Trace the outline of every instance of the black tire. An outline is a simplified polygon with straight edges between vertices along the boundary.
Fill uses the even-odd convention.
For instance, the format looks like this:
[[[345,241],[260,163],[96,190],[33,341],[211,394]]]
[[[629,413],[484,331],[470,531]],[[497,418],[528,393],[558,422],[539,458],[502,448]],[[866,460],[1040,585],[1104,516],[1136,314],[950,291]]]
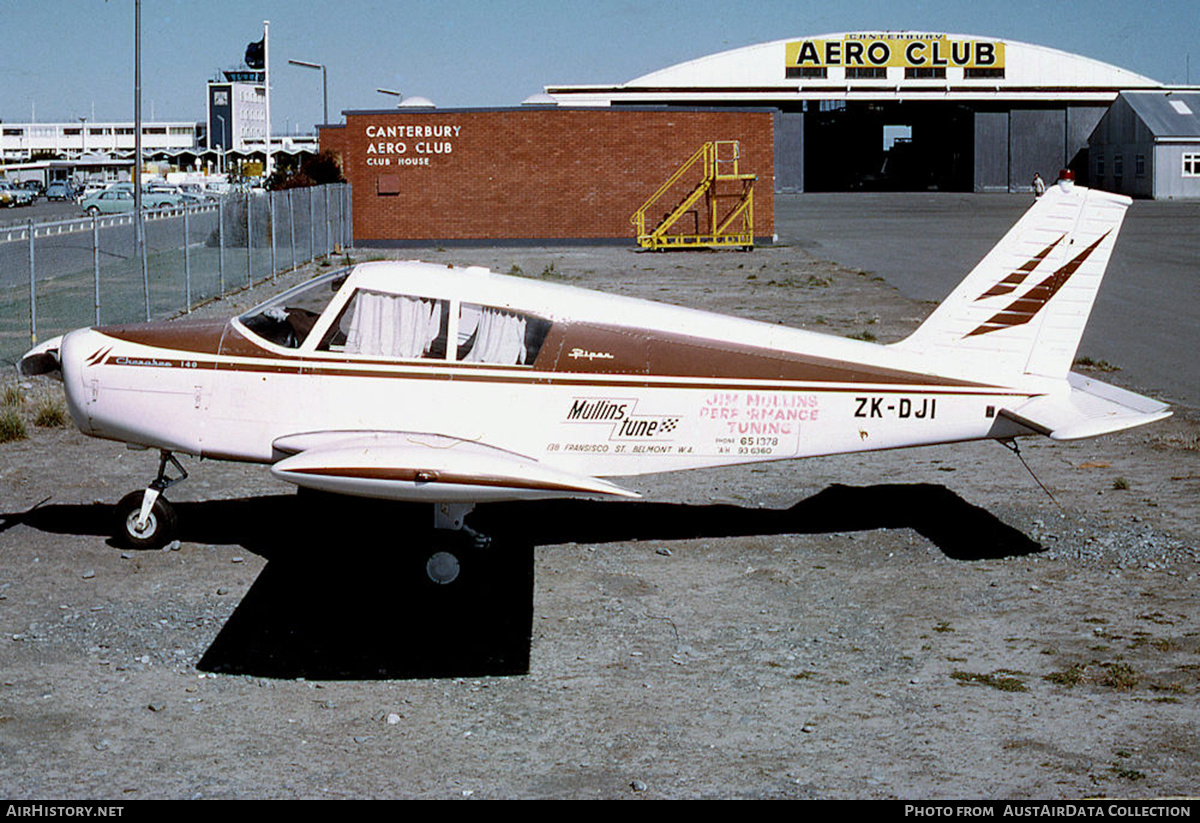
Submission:
[[[98,207],[94,206],[89,206],[86,210],[87,215],[91,217],[95,217],[99,215],[100,211]]]
[[[142,551],[160,549],[173,539],[177,530],[177,517],[173,508],[167,500],[160,495],[152,506],[146,528],[140,532],[136,528],[136,523],[139,516],[145,491],[135,491],[123,497],[116,507],[114,537],[117,543],[124,548]]]

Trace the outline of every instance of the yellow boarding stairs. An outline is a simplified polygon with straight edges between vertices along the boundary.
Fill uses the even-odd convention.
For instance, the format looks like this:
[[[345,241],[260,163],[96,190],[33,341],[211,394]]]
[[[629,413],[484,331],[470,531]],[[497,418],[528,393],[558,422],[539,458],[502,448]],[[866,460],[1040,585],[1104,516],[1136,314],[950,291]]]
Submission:
[[[630,218],[636,227],[638,244],[644,248],[658,251],[667,249],[740,247],[748,250],[753,248],[753,191],[756,175],[739,173],[740,141],[708,141],[666,181]],[[697,165],[701,165],[702,177],[678,204],[665,214],[657,226],[647,232],[646,214]],[[675,232],[671,231],[682,218],[690,213],[694,215],[694,233]],[[705,201],[708,233],[702,233],[698,204],[702,197]],[[736,200],[726,213],[722,214],[722,201]],[[741,184],[735,187],[717,185],[730,182]]]

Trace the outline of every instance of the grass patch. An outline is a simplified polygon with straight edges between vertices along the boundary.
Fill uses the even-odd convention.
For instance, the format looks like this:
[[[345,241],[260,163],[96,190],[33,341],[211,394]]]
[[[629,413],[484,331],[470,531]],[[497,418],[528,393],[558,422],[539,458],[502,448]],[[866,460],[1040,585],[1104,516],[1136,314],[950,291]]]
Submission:
[[[1125,491],[1131,488],[1129,481],[1123,477],[1117,477],[1112,484],[1112,490]]]
[[[64,426],[66,421],[66,414],[63,408],[56,403],[50,402],[46,402],[39,406],[35,414],[34,425],[43,428],[55,428]]]
[[[1083,683],[1091,683],[1120,691],[1131,691],[1138,687],[1141,678],[1134,668],[1127,664],[1118,662],[1094,663],[1088,664],[1074,664],[1063,671],[1051,673],[1043,676],[1043,680],[1068,688],[1072,688]]]
[[[19,387],[11,385],[6,388],[0,405],[7,407],[18,407],[24,404],[24,399]]]
[[[865,330],[861,332],[847,335],[848,338],[869,342],[877,342],[877,336],[872,332],[868,330]]]
[[[16,411],[10,408],[0,413],[0,443],[3,443],[26,439],[28,434],[24,423]]]
[[[1146,775],[1138,770],[1127,767],[1120,764],[1115,764],[1108,769],[1116,776],[1122,779],[1133,781],[1145,779]]]
[[[1016,677],[1010,676],[1015,673],[1008,670],[999,670],[990,674],[976,673],[961,671],[953,671],[950,677],[963,685],[982,685],[1006,692],[1027,692],[1028,688],[1023,681]]]
[[[1121,371],[1120,367],[1103,360],[1096,360],[1089,357],[1086,356],[1077,358],[1074,362],[1074,365],[1091,371],[1108,372]]]
[[[1105,672],[1099,680],[1100,685],[1122,691],[1131,691],[1137,687],[1140,677],[1132,667],[1123,663],[1104,664]]]
[[[1068,688],[1072,688],[1080,684],[1083,680],[1086,666],[1075,664],[1060,672],[1054,672],[1043,676],[1043,680]]]

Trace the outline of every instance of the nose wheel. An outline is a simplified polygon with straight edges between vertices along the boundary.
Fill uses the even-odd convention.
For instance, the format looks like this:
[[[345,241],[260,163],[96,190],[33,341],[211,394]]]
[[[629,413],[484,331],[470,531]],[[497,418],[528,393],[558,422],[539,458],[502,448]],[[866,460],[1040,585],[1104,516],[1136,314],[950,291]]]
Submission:
[[[143,519],[142,511],[146,491],[135,491],[127,495],[117,504],[115,520],[115,538],[117,543],[125,548],[136,550],[153,550],[160,549],[173,539],[177,531],[178,522],[175,510],[167,500],[160,495],[155,498]]]
[[[162,494],[170,486],[187,478],[187,472],[170,452],[165,450],[161,452],[157,477],[146,490],[132,492],[121,499],[116,508],[115,517],[114,539],[121,547],[137,550],[151,550],[160,549],[173,539],[177,531],[178,521],[174,509]],[[165,471],[169,462],[181,473],[178,477],[169,477]]]

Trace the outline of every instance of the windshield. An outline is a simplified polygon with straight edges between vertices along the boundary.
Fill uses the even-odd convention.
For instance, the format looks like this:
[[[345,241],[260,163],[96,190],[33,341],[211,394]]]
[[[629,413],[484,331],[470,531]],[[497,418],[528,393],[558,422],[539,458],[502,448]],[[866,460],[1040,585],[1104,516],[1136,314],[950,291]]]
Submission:
[[[252,309],[238,318],[247,329],[275,344],[290,348],[298,348],[349,275],[349,269],[342,269],[322,276],[293,288]]]

